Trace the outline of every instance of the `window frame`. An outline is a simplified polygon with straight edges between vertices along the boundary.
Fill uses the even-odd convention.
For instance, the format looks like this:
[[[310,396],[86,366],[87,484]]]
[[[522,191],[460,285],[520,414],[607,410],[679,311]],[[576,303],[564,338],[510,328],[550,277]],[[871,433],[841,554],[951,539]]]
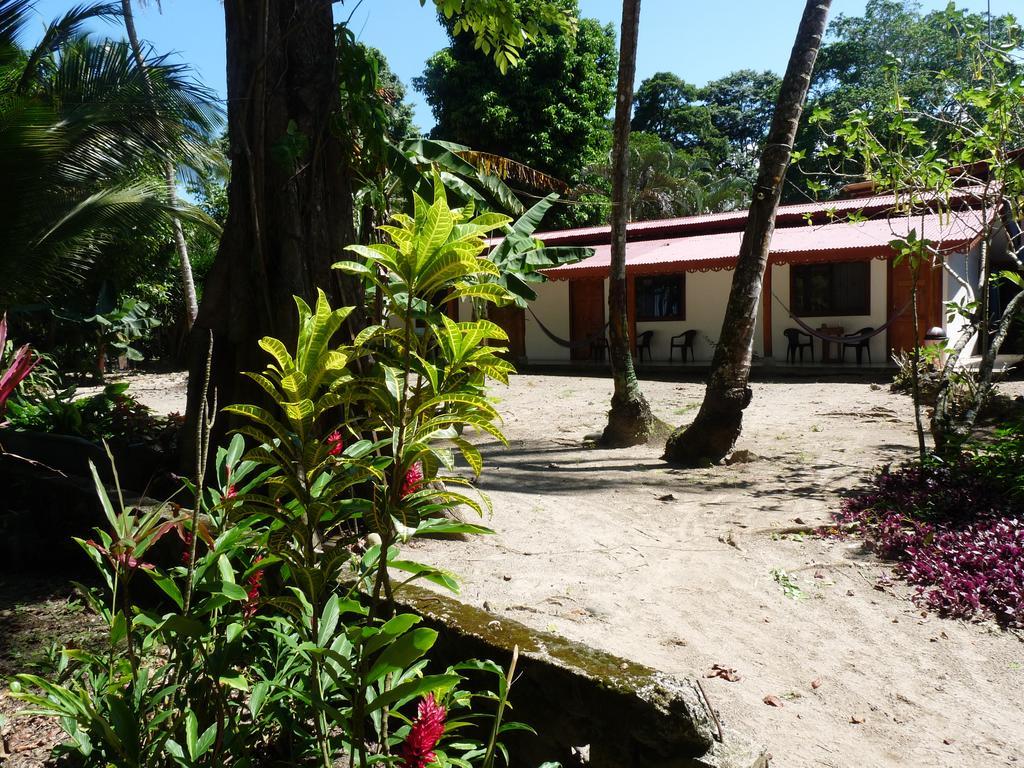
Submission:
[[[872,280],[871,260],[853,260],[851,261],[838,261],[791,264],[789,271],[789,291],[791,310],[794,316],[805,318],[851,317],[871,316]],[[844,310],[838,310],[833,304],[823,311],[816,310],[804,311],[806,307],[798,306],[796,286],[798,276],[797,271],[802,268],[818,268],[827,267],[833,270],[840,265],[846,266],[854,264],[862,265],[866,271],[863,295],[860,302],[855,307]],[[834,270],[830,278],[830,289],[834,279]],[[832,301],[832,295],[827,300]],[[829,292],[834,295],[833,290]]]
[[[686,272],[677,273],[642,275],[634,277],[633,298],[635,309],[635,322],[677,322],[686,320]],[[676,315],[657,317],[642,314],[640,298],[641,280],[667,281],[674,281],[678,285],[680,298],[679,303],[679,311]]]

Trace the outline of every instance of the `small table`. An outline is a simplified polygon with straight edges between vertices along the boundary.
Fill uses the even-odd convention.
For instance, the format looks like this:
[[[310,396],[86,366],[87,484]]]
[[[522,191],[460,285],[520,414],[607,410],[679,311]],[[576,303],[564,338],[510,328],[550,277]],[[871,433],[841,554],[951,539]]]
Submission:
[[[822,352],[822,363],[835,362],[841,362],[842,343],[838,340],[844,333],[844,328],[836,326],[830,327],[823,324],[818,330],[822,335],[836,338],[836,341],[827,341],[821,338]]]

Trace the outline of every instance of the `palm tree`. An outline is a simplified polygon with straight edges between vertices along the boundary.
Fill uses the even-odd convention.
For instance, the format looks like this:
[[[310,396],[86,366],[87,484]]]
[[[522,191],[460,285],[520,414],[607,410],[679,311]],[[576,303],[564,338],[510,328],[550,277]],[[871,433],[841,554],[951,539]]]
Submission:
[[[749,202],[749,182],[727,168],[716,168],[707,158],[695,156],[684,150],[678,150],[658,137],[644,132],[632,132],[629,139],[629,207],[631,220],[642,221],[734,210]],[[613,165],[609,156],[609,161],[590,165],[584,175],[600,178],[600,184],[584,184],[573,191],[578,198],[584,195],[606,197],[613,178]]]
[[[626,227],[629,217],[629,137],[636,63],[636,51],[639,27],[640,0],[623,0],[620,52],[613,144],[613,180],[611,226],[611,258],[609,288],[609,357],[611,364],[614,388],[608,420],[601,442],[608,447],[623,447],[645,443],[652,437],[656,424],[649,405],[640,389],[633,365],[627,316],[625,251],[626,247]]]
[[[186,241],[180,219],[172,215],[171,222],[175,245],[179,260],[179,274],[184,302],[185,318],[187,327],[190,331],[198,313],[198,303],[194,279]],[[145,59],[135,26],[131,0],[121,0],[121,8],[132,54],[138,69],[142,74],[142,80],[148,94],[153,95]],[[163,169],[167,199],[172,207],[177,206],[176,173],[174,160],[169,157],[164,160]]]
[[[0,306],[42,299],[62,285],[66,287],[80,279],[114,231],[133,225],[149,231],[155,221],[166,221],[172,214],[211,226],[215,224],[195,208],[167,201],[164,186],[152,180],[168,157],[178,158],[195,169],[208,162],[207,139],[217,123],[217,108],[209,93],[190,80],[185,69],[155,57],[141,71],[125,43],[95,42],[80,30],[89,19],[117,17],[119,10],[113,3],[78,7],[48,25],[40,42],[30,49],[19,44],[34,0],[0,0],[0,179],[0,208],[7,218],[0,232]]]
[[[727,168],[716,168],[707,158],[685,156],[684,152],[676,152],[674,172],[681,180],[677,198],[677,204],[680,211],[679,215],[697,215],[735,210],[749,204],[750,200],[748,181]]]
[[[752,396],[749,380],[756,315],[782,188],[818,50],[825,31],[830,0],[807,0],[780,92],[760,163],[758,176],[732,282],[719,343],[716,347],[704,399],[695,421],[689,427],[676,429],[667,441],[664,458],[671,462],[693,466],[709,461],[718,462],[730,452],[742,430],[742,415]]]

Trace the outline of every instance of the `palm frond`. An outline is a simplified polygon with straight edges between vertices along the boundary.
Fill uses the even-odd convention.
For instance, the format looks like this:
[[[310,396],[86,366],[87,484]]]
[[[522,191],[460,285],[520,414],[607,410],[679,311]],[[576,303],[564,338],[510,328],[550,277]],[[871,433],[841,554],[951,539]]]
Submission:
[[[524,185],[534,190],[564,193],[569,190],[569,186],[562,180],[507,157],[491,153],[478,151],[470,149],[465,149],[455,152],[458,156],[472,164],[483,173],[495,176],[505,181],[513,181]]]
[[[8,63],[0,77],[0,207],[5,213],[5,225],[0,231],[0,306],[16,301],[37,301],[82,279],[101,251],[128,230],[153,231],[175,217],[215,230],[211,219],[195,207],[169,204],[165,185],[160,182],[168,160],[181,169],[201,169],[218,161],[213,137],[221,122],[221,110],[211,92],[192,80],[186,67],[169,62],[166,57],[148,55],[141,70],[126,43],[93,40],[80,29],[87,19],[119,15],[116,4],[79,5],[48,26],[42,42],[31,51],[22,51],[17,44],[32,0],[0,0],[0,54]]]
[[[94,19],[102,19],[106,20],[120,17],[120,6],[115,3],[98,3],[75,5],[61,17],[50,22],[40,40],[29,53],[17,88],[18,92],[24,92],[31,84],[41,63],[48,57],[52,56],[70,41],[81,36],[83,25]],[[19,3],[30,9],[34,3],[30,0],[0,0],[0,2]]]

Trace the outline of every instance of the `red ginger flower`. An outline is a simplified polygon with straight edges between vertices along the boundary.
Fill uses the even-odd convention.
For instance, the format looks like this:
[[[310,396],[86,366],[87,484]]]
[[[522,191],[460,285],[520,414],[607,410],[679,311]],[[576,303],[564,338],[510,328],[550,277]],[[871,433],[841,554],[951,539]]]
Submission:
[[[227,483],[227,487],[224,492],[223,498],[227,500],[234,499],[237,495],[237,491],[234,484],[231,481],[232,470],[229,465],[225,470],[225,482]]]
[[[399,768],[424,768],[436,760],[434,749],[444,732],[446,712],[445,708],[437,704],[433,694],[428,694],[418,705],[417,715],[405,740],[398,751],[402,761]]]
[[[263,576],[263,569],[258,569],[251,574],[247,580],[247,584],[249,588],[247,592],[247,600],[243,608],[243,617],[250,618],[257,612],[260,595],[260,588]],[[264,558],[260,555],[254,562],[254,564],[258,563]]]
[[[191,561],[191,547],[194,535],[187,531],[181,534],[183,542],[183,550],[181,558],[183,565],[188,566]]]
[[[423,467],[421,462],[417,461],[410,466],[405,475],[402,487],[402,496],[403,498],[417,491],[423,483],[424,477]]]
[[[341,454],[344,448],[344,444],[342,436],[339,431],[335,430],[327,437],[326,441],[329,447],[327,453],[331,456],[337,456]]]

